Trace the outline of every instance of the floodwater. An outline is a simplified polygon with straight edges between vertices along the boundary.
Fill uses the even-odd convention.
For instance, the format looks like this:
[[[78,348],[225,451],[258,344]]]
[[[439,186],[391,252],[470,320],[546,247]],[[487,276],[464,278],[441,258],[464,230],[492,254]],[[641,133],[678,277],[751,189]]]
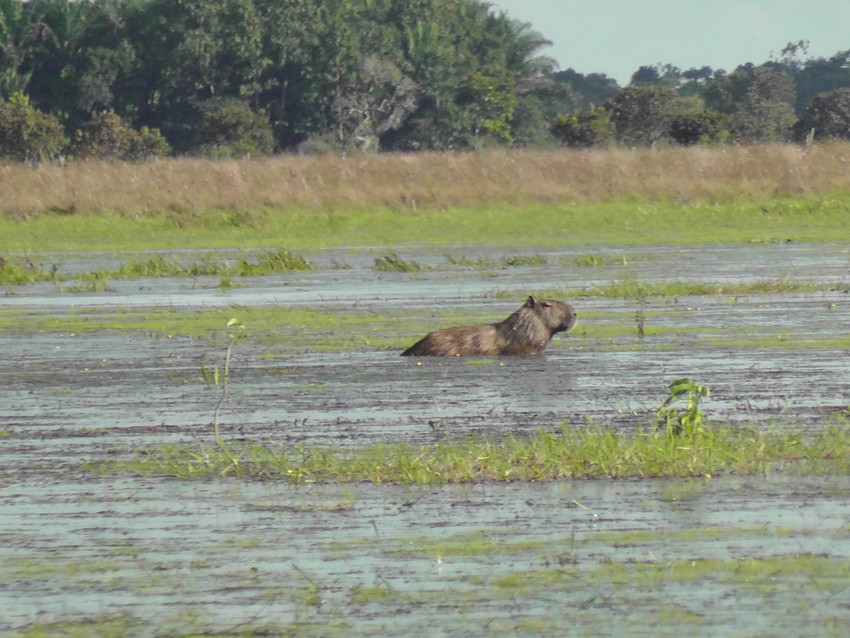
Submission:
[[[561,635],[656,634],[839,635],[850,622],[850,478],[776,476],[688,481],[599,481],[428,487],[300,485],[227,479],[201,482],[87,474],[80,465],[167,443],[209,442],[217,390],[200,381],[200,366],[222,365],[222,347],[205,340],[92,330],[75,334],[47,331],[35,334],[0,333],[4,364],[0,372],[0,631],[10,632],[54,622],[58,633],[74,623],[94,622],[92,636],[116,623],[135,635],[176,635],[205,632],[316,635]],[[632,277],[648,283],[670,281],[743,282],[783,278],[831,284],[822,292],[649,300],[642,306],[648,327],[664,328],[657,335],[592,339],[585,327],[619,323],[636,311],[636,301],[601,297],[573,298],[581,323],[571,334],[556,336],[543,357],[481,360],[401,358],[398,353],[422,335],[399,331],[397,348],[320,352],[287,341],[269,358],[256,342],[237,344],[229,393],[220,415],[224,436],[265,443],[362,444],[377,441],[431,442],[472,433],[530,432],[592,421],[621,431],[649,425],[672,380],[687,376],[712,387],[704,408],[712,419],[815,428],[850,403],[847,348],[724,345],[715,332],[779,340],[841,341],[850,333],[850,253],[845,245],[775,245],[572,249],[542,252],[546,266],[477,268],[447,267],[444,255],[498,258],[505,253],[484,247],[398,251],[425,267],[418,273],[378,273],[371,268],[374,251],[328,250],[308,257],[317,267],[312,271],[246,279],[242,287],[219,291],[212,280],[151,279],[113,282],[103,293],[60,293],[52,283],[9,288],[0,299],[0,312],[56,316],[149,308],[196,309],[289,306],[362,311],[403,319],[406,312],[464,311],[501,320],[533,290],[583,290]],[[116,266],[127,256],[88,253],[43,256],[69,273]],[[605,257],[606,267],[566,266],[585,253]]]

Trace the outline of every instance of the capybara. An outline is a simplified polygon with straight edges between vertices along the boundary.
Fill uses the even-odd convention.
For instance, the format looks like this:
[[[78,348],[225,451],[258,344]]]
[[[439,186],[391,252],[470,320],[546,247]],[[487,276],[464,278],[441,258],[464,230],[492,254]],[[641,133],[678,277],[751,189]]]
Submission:
[[[498,355],[535,355],[542,352],[554,334],[569,330],[577,324],[577,313],[571,305],[562,301],[538,299],[530,295],[525,304],[503,321],[493,324],[453,327],[432,332],[403,352],[401,356],[475,356]]]

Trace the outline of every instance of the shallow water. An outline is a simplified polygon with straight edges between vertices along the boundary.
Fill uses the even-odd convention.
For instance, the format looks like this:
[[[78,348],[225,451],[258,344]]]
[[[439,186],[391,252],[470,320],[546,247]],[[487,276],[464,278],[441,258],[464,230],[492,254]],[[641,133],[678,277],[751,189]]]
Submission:
[[[382,634],[480,635],[498,632],[656,635],[658,625],[705,635],[811,632],[815,620],[824,631],[850,623],[850,574],[796,572],[783,563],[776,574],[746,576],[749,562],[781,557],[827,557],[840,566],[850,565],[850,485],[846,477],[726,477],[704,481],[603,481],[407,488],[368,485],[306,486],[227,480],[204,482],[91,476],[79,464],[165,443],[208,441],[217,389],[200,381],[200,367],[221,363],[222,347],[203,340],[93,331],[77,333],[0,334],[0,425],[3,466],[0,481],[0,627],[4,632],[36,622],[70,621],[123,612],[136,623],[135,635],[215,629],[299,626],[303,633],[321,635]],[[317,270],[246,279],[244,287],[219,291],[211,278],[112,281],[113,292],[60,294],[53,284],[11,288],[0,300],[0,312],[26,311],[48,316],[136,307],[185,309],[306,304],[342,314],[354,307],[401,320],[410,309],[439,312],[451,305],[498,320],[517,307],[529,290],[591,287],[632,276],[647,282],[678,280],[755,281],[780,277],[836,283],[835,292],[647,301],[647,326],[672,329],[653,336],[589,340],[582,332],[585,320],[603,325],[634,311],[634,301],[600,298],[572,300],[586,317],[571,334],[556,336],[543,357],[469,360],[400,358],[397,354],[421,335],[400,333],[396,349],[320,353],[287,341],[268,359],[258,344],[238,344],[229,395],[220,417],[226,436],[264,442],[359,444],[376,441],[429,442],[471,433],[530,432],[588,420],[622,431],[649,424],[672,379],[688,376],[712,387],[705,409],[712,419],[818,427],[831,412],[848,407],[848,355],[844,348],[705,346],[714,329],[780,340],[805,333],[822,340],[845,338],[850,331],[847,285],[850,260],[846,246],[785,245],[584,249],[546,252],[546,266],[479,269],[446,267],[444,254],[501,257],[484,247],[459,247],[437,253],[418,248],[402,255],[427,267],[417,274],[377,273],[370,268],[375,252],[329,251],[309,256]],[[46,255],[79,272],[119,263],[113,254]],[[562,265],[587,253],[619,257],[623,264],[591,268]],[[680,563],[714,561],[727,565],[702,576],[682,574]],[[345,261],[351,269],[332,269],[332,261]]]
[[[5,487],[0,504],[0,516],[5,522],[0,560],[5,602],[0,620],[8,627],[39,620],[123,613],[147,620],[142,635],[174,625],[185,630],[195,622],[211,627],[307,624],[321,635],[381,634],[484,635],[493,622],[510,632],[534,621],[544,634],[624,631],[630,635],[653,635],[658,626],[683,627],[699,635],[768,634],[781,628],[795,635],[830,635],[810,629],[849,620],[845,591],[850,570],[850,482],[847,477],[720,478],[707,481],[598,481],[405,488],[389,486],[300,486],[227,480],[200,482],[148,479],[51,476],[25,479]],[[809,575],[789,572],[742,574],[754,560],[779,556],[827,557],[844,572]],[[707,567],[689,576],[686,567],[694,560]],[[518,577],[523,586],[505,584]],[[376,599],[358,596],[369,590]]]

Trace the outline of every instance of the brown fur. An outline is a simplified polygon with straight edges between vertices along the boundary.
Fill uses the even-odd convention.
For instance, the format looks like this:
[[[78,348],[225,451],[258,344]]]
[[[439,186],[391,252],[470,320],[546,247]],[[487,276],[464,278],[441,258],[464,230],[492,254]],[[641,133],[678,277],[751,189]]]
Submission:
[[[432,332],[403,352],[401,356],[475,356],[498,355],[535,355],[542,352],[554,334],[571,329],[577,323],[577,313],[571,305],[562,301],[537,299],[530,295],[525,304],[500,323],[448,328]]]

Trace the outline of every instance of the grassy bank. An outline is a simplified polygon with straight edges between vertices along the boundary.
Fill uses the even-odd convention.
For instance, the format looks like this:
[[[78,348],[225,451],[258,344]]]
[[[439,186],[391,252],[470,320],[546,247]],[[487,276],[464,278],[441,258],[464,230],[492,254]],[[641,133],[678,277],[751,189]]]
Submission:
[[[526,437],[484,438],[475,437],[420,446],[405,443],[368,445],[352,448],[286,446],[274,447],[236,443],[218,446],[163,446],[141,453],[131,460],[110,461],[89,467],[102,472],[124,472],[147,476],[169,476],[181,478],[204,478],[229,475],[297,482],[360,482],[413,484],[478,482],[483,481],[542,481],[559,479],[711,476],[719,473],[756,474],[779,470],[819,473],[847,473],[850,469],[850,434],[845,426],[828,427],[818,434],[779,432],[724,427],[712,428],[693,436],[672,436],[662,432],[619,434],[596,427],[579,430],[564,428],[558,433],[542,432]]]
[[[282,246],[301,250],[331,245],[371,245],[484,243],[519,246],[610,244],[651,245],[669,243],[761,241],[849,241],[850,180],[847,174],[850,144],[830,144],[807,151],[793,146],[772,146],[647,150],[537,151],[405,155],[293,157],[235,161],[169,160],[147,164],[84,162],[62,166],[0,165],[0,253],[43,250]]]
[[[216,248],[283,248],[306,251],[328,246],[441,245],[486,244],[505,247],[613,245],[647,246],[694,243],[785,242],[850,241],[850,225],[846,224],[850,203],[850,194],[824,199],[810,197],[697,203],[688,206],[673,202],[611,202],[548,204],[530,203],[522,205],[502,204],[480,207],[423,210],[411,215],[387,208],[310,210],[297,208],[256,211],[246,222],[240,214],[213,210],[198,214],[189,224],[178,223],[163,213],[136,218],[113,214],[48,214],[23,221],[0,217],[0,255],[41,251],[89,250],[125,251],[155,249]]]

